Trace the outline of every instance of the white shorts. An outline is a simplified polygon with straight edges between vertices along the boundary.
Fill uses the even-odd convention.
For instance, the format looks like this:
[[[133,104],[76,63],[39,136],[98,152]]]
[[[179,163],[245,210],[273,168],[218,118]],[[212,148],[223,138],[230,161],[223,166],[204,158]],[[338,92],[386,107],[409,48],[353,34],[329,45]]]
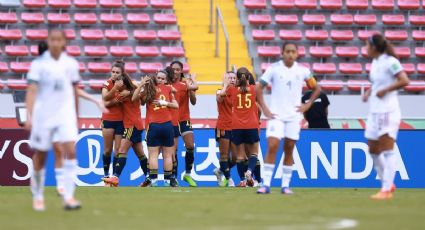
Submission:
[[[267,124],[266,137],[274,137],[280,139],[287,138],[293,140],[298,140],[300,136],[300,132],[301,128],[300,120],[288,121],[283,121],[279,119],[272,119],[274,120],[269,120]]]
[[[49,151],[52,147],[53,143],[63,143],[68,142],[77,141],[78,137],[78,129],[76,124],[72,122],[65,122],[59,125],[52,127],[46,128],[40,123],[34,123],[33,121],[33,126],[31,132],[29,143],[32,149],[43,151]]]
[[[387,134],[395,140],[396,140],[399,129],[399,127],[401,120],[401,115],[400,111],[392,111],[394,112],[380,113],[375,113],[369,114],[367,121],[365,133],[365,137],[369,140],[377,140],[383,135]]]

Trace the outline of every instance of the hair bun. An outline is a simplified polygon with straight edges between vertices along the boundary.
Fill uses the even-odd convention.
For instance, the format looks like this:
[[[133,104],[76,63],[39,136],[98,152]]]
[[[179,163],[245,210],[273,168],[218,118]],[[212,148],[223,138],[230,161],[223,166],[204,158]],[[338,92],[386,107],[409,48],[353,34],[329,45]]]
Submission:
[[[117,60],[113,63],[116,64],[125,65],[125,64],[124,60]]]

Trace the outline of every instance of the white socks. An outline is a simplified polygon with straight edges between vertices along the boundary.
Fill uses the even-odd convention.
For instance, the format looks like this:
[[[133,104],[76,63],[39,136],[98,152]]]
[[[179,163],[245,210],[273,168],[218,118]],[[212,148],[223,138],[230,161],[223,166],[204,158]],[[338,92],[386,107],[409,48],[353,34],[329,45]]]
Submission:
[[[263,178],[263,182],[264,186],[270,187],[273,174],[274,170],[274,164],[270,164],[264,163],[263,168],[264,166]]]
[[[396,171],[396,156],[392,150],[388,150],[390,151],[385,151],[381,153],[381,154],[385,160],[385,164],[383,172],[382,189],[384,191],[390,191],[392,186],[394,182]]]
[[[292,176],[293,166],[283,165],[282,183],[282,188],[284,187],[289,188],[289,186]]]
[[[64,168],[55,168],[56,185],[58,191],[63,190],[64,188]]]
[[[67,159],[65,160],[64,161],[64,200],[66,201],[74,198],[74,194],[76,186],[75,182],[77,166],[77,162],[76,158],[71,160]]]
[[[383,155],[384,154],[372,154],[371,152],[370,156],[372,157],[374,165],[374,167],[380,180],[382,181],[383,179],[383,174],[385,163],[385,159]]]
[[[33,199],[42,200],[44,199],[44,194],[43,196],[44,191],[45,175],[45,170],[44,168],[36,172],[35,170],[34,170],[30,180],[30,184],[32,195],[33,195]]]

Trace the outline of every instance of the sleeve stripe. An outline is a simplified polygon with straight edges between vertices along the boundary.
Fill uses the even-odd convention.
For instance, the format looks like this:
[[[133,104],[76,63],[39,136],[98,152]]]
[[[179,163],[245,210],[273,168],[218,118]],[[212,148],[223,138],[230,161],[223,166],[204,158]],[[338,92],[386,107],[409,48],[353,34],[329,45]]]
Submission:
[[[38,81],[36,80],[31,79],[27,79],[27,83],[30,84],[38,84]]]
[[[266,80],[260,79],[260,83],[264,86],[267,86],[268,84],[268,82],[264,81]]]

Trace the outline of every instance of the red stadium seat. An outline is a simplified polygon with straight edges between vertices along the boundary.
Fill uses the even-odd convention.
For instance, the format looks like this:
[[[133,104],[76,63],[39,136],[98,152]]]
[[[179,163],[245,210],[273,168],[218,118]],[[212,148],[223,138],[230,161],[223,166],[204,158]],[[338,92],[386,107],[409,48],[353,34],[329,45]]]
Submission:
[[[105,81],[103,80],[92,80],[94,79],[88,81],[88,83],[89,87],[93,90],[98,91],[102,89],[103,87],[103,85]]]
[[[150,18],[148,14],[144,13],[128,13],[127,16],[127,22],[130,24],[148,24],[150,22]]]
[[[29,51],[27,46],[15,46],[9,45],[5,47],[5,53],[9,56],[27,56],[29,55]]]
[[[18,40],[22,39],[22,34],[21,30],[17,29],[0,29],[0,39],[9,40]]]
[[[102,30],[96,29],[81,29],[80,34],[82,39],[85,40],[102,40],[104,38]]]
[[[137,63],[133,62],[126,62],[125,65],[125,69],[127,73],[136,73],[138,70]]]
[[[403,25],[405,23],[405,19],[404,15],[390,15],[384,14],[386,15],[382,15],[382,22],[386,25]]]
[[[38,51],[38,46],[34,45],[30,46],[30,52],[32,56],[39,56]]]
[[[425,26],[425,15],[410,15],[409,18],[410,24],[420,26]]]
[[[44,20],[44,15],[41,13],[28,13],[24,12],[21,14],[21,18],[23,22],[30,24],[44,23],[45,19]]]
[[[244,0],[244,2],[243,3],[245,8],[250,9],[265,9],[266,7],[266,0]]]
[[[74,6],[78,8],[96,8],[97,6],[97,0],[74,0]]]
[[[163,64],[161,63],[147,63],[143,62],[139,64],[139,66],[140,70],[144,73],[155,73],[160,70],[163,69]]]
[[[123,4],[122,0],[99,0],[99,3],[101,7],[106,8],[110,8],[108,9],[115,8],[120,8],[124,5]]]
[[[349,25],[353,24],[353,20],[354,20],[352,15],[350,14],[332,14],[330,18],[331,19],[331,23],[337,25]]]
[[[181,33],[179,31],[171,30],[159,30],[158,33],[158,38],[161,40],[167,41],[171,41],[180,40],[181,38]]]
[[[425,31],[419,30],[413,30],[412,32],[412,36],[415,41],[425,41]]]
[[[47,39],[48,35],[48,31],[45,29],[29,29],[27,30],[26,31],[26,38],[29,40],[43,40]]]
[[[320,0],[320,5],[322,9],[335,10],[340,10],[342,7],[342,0]]]
[[[331,36],[332,40],[339,41],[349,41],[353,40],[354,35],[352,30],[331,30]]]
[[[350,58],[354,58],[358,56],[359,54],[359,48],[356,46],[337,46],[335,52],[336,56],[341,57]]]
[[[279,34],[280,39],[285,40],[301,40],[302,38],[302,34],[301,30],[281,30],[280,29]]]
[[[374,30],[359,30],[358,33],[358,37],[359,39],[364,41],[365,40],[370,39],[368,38],[375,34],[379,34],[379,32]]]
[[[323,58],[331,57],[333,54],[333,50],[331,46],[325,46],[321,47],[317,46],[312,46],[309,48],[309,52],[312,57]]]
[[[281,52],[281,51],[280,47],[276,46],[258,46],[257,48],[258,56],[263,57],[276,57],[280,56]]]
[[[90,56],[106,56],[108,53],[106,46],[85,46],[84,49],[85,55]]]
[[[393,10],[394,6],[394,0],[372,0],[372,8],[378,10]]]
[[[137,40],[145,41],[156,40],[157,36],[156,31],[154,30],[135,30],[134,33],[134,38]]]
[[[54,8],[69,8],[71,5],[71,1],[69,0],[48,0],[48,3],[49,7]]]
[[[11,62],[10,64],[10,68],[13,72],[18,73],[27,73],[29,70],[31,63],[29,62]]]
[[[305,35],[308,40],[320,41],[327,40],[328,38],[328,31],[326,30],[306,30]]]
[[[124,20],[122,14],[118,13],[103,13],[100,15],[100,19],[102,23],[107,24],[122,24]]]
[[[317,7],[317,1],[315,0],[295,0],[295,6],[300,9],[306,10],[311,9],[316,9]]]
[[[44,0],[23,0],[22,2],[25,7],[30,8],[41,8],[46,7],[46,1]]]
[[[159,56],[159,51],[158,47],[154,46],[137,46],[135,49],[136,54],[142,57],[155,57]]]
[[[404,10],[418,10],[420,8],[420,4],[419,0],[397,0],[398,5],[399,9]]]
[[[163,25],[172,24],[176,24],[177,22],[176,16],[173,14],[163,14],[157,13],[155,14],[154,15],[154,22],[157,24]]]
[[[17,17],[16,13],[11,12],[9,13],[0,13],[0,23],[6,23],[10,24],[17,23]]]
[[[401,64],[404,70],[407,74],[414,74],[416,71],[415,65],[412,63],[403,63]]]
[[[369,73],[371,68],[371,63],[366,63],[365,65],[365,69],[367,73]]]
[[[112,56],[117,57],[129,57],[133,56],[133,50],[132,46],[111,46],[110,48],[110,52]],[[127,66],[127,63],[126,64]]]
[[[172,9],[173,7],[173,0],[152,0],[150,1],[151,7],[159,9]]]
[[[86,71],[86,67],[85,63],[81,62],[79,62],[79,72],[82,73]]]
[[[371,84],[368,80],[349,80],[347,81],[348,89],[351,91],[359,92],[363,88],[365,90],[366,90],[370,88]]]
[[[149,5],[148,4],[147,0],[125,0],[125,4],[127,8],[138,9],[145,8]]]
[[[76,35],[76,34],[75,30],[71,29],[66,29],[64,30],[65,34],[65,35],[68,40],[72,40],[75,39]]]
[[[424,64],[421,63],[417,65],[417,67],[418,73],[423,74],[425,74],[425,64]]]
[[[28,85],[26,80],[22,80],[8,79],[7,82],[7,86],[12,90],[24,90],[26,89]]]
[[[303,23],[307,25],[321,25],[325,24],[326,20],[326,19],[325,15],[319,14],[304,14],[302,18]]]
[[[111,64],[107,62],[89,62],[88,65],[88,70],[93,73],[106,73],[110,72],[111,66]]]
[[[67,46],[66,49],[67,54],[71,56],[80,56],[81,54],[81,50],[79,46]]]
[[[301,58],[305,56],[306,51],[304,50],[306,50],[304,46],[298,46],[298,57],[300,57]]]
[[[425,90],[425,81],[421,80],[411,80],[409,84],[410,85],[405,86],[404,89],[405,91],[410,92],[421,92]]]
[[[361,49],[361,55],[366,58],[369,57],[368,55],[366,46],[363,46]]]
[[[369,0],[346,0],[346,3],[347,9],[352,10],[364,10],[368,9]]]
[[[254,40],[263,40],[261,41],[270,40],[274,40],[275,36],[274,30],[253,30],[252,32],[252,36]]]
[[[317,74],[334,74],[336,71],[336,67],[334,63],[313,63],[313,72]]]
[[[343,82],[340,80],[321,80],[319,83],[321,87],[322,90],[329,91],[341,91],[343,88]]]
[[[415,49],[415,53],[416,57],[418,57],[425,58],[425,47],[416,47]]]
[[[363,71],[361,63],[339,63],[339,71],[343,74],[361,74]]]
[[[0,73],[4,73],[9,71],[9,68],[6,62],[0,62]]]
[[[252,14],[248,15],[248,20],[251,25],[266,25],[270,24],[272,19],[271,20],[271,15],[261,15]]]
[[[409,47],[396,47],[394,48],[396,55],[400,58],[406,58],[410,57],[411,52]]]
[[[74,21],[78,24],[96,24],[97,22],[97,15],[94,13],[78,13],[74,14]]]
[[[57,24],[66,24],[70,23],[71,19],[70,15],[66,13],[48,13],[47,16],[48,23]]]
[[[385,32],[385,36],[387,40],[394,41],[403,41],[407,40],[408,36],[408,34],[406,30],[386,30]]]
[[[272,0],[271,2],[271,6],[275,9],[280,10],[284,9],[288,10],[289,9],[293,9],[295,6],[295,0]]]
[[[358,14],[354,16],[354,21],[356,24],[363,25],[375,25],[377,21],[377,19],[376,15],[360,15]]]
[[[183,57],[185,54],[183,47],[177,47],[169,46],[171,47],[164,46],[166,47],[161,47],[161,52],[163,56],[168,57]]]
[[[268,69],[268,67],[272,65],[272,63],[261,63],[261,69],[263,73]]]
[[[127,30],[105,30],[105,37],[109,40],[116,41],[120,41],[127,40],[129,36]]]
[[[277,15],[275,16],[275,20],[277,24],[290,25],[294,25],[298,24],[298,16],[296,15],[291,14],[287,15]]]

